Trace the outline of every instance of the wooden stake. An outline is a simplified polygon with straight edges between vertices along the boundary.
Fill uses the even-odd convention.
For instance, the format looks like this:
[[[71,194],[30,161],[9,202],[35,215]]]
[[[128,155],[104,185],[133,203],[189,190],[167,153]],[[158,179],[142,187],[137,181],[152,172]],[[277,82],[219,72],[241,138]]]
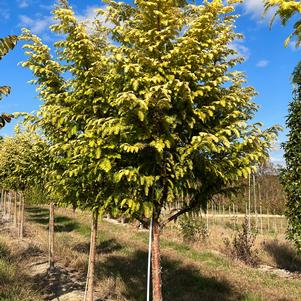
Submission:
[[[207,234],[209,231],[209,223],[208,208],[208,204],[207,202],[206,209],[206,220]]]
[[[251,226],[251,174],[249,174],[249,188],[248,203],[248,226],[250,232]]]
[[[17,225],[17,194],[15,190],[14,192],[14,226],[16,229]]]
[[[236,227],[236,223],[235,212],[235,207],[234,203],[232,204],[233,210],[233,223],[234,229]]]
[[[277,232],[277,224],[275,223],[277,223],[276,219],[277,221],[277,218],[275,214],[275,208],[273,212],[274,214],[274,230],[276,234]]]
[[[55,224],[54,217],[54,204],[52,203],[50,203],[49,208],[49,268],[51,271],[54,267],[54,228]]]
[[[258,229],[257,213],[257,204],[256,189],[256,182],[255,175],[253,172],[253,190],[254,206],[255,222],[256,232]]]
[[[24,235],[24,197],[22,193],[20,197],[21,201],[21,209],[20,224],[20,239],[23,239]]]
[[[262,207],[260,204],[260,224],[261,234],[263,234],[263,222],[262,211]]]
[[[95,267],[96,251],[97,236],[98,224],[98,218],[99,214],[97,209],[92,214],[91,235],[90,247],[89,262],[88,269],[86,286],[86,290],[85,294],[84,301],[94,301],[94,271]]]
[[[222,221],[224,224],[225,220],[225,210],[224,203],[222,207],[224,208],[222,208],[223,210],[223,216]]]
[[[269,213],[269,209],[267,209],[267,224],[268,232],[270,232],[270,224]]]

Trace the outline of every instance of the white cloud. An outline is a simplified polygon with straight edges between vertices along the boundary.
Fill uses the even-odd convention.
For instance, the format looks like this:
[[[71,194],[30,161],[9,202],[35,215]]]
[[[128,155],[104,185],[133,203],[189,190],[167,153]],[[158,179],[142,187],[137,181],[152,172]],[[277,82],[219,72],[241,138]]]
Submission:
[[[250,56],[250,51],[248,47],[246,47],[243,43],[245,42],[242,40],[234,40],[230,45],[230,47],[234,49],[238,54],[238,56],[241,56],[245,58],[245,60],[248,60]]]
[[[104,10],[106,6],[100,7],[101,8],[94,6],[89,6],[82,12],[84,13],[76,15],[77,19],[81,22],[85,22],[86,23],[88,28],[93,28],[93,22],[96,20],[100,20],[103,24],[109,28],[113,27],[112,26],[112,24],[106,21],[104,16],[97,13],[100,8]]]
[[[260,68],[264,68],[268,66],[269,65],[269,61],[264,59],[265,60],[261,60],[256,63],[256,67]]]
[[[277,164],[284,166],[285,164],[285,159],[283,157],[279,157],[271,156],[270,159],[272,162],[272,163]]]
[[[53,22],[52,17],[50,16],[38,17],[35,19],[29,17],[25,15],[20,15],[19,17],[21,22],[20,26],[27,27],[35,34],[40,34],[47,30],[49,27]]]
[[[272,18],[275,12],[275,9],[269,9],[265,15],[264,10],[265,10],[263,0],[245,0],[243,4],[245,14],[250,15],[252,19],[253,19],[260,23],[265,22],[269,22]]]
[[[18,0],[18,6],[21,8],[26,8],[30,5],[29,4],[28,0]]]
[[[76,15],[79,21],[92,22],[96,19],[97,15],[97,11],[98,7],[90,6],[91,7],[87,7],[84,11],[83,14]]]

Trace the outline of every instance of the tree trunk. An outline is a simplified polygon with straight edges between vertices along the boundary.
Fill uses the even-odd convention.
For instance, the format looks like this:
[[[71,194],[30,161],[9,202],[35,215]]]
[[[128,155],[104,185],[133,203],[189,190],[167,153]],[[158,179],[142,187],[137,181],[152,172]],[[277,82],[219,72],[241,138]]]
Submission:
[[[95,266],[96,248],[97,235],[98,221],[98,210],[97,210],[92,214],[91,235],[90,248],[89,261],[87,277],[86,289],[84,301],[93,301],[94,299],[94,270]]]
[[[3,200],[4,208],[3,215],[5,220],[6,218],[7,210],[6,206],[8,205],[6,203],[7,199],[6,201],[7,194],[5,190],[4,193],[4,199]]]
[[[50,203],[49,210],[49,270],[52,270],[54,267],[54,204],[52,203]]]
[[[152,277],[153,297],[153,301],[163,301],[162,292],[162,285],[161,272],[160,251],[160,226],[157,219],[154,219],[153,224],[153,231],[152,252]]]
[[[22,212],[21,214],[22,208],[21,195],[22,194],[18,193],[18,200],[19,198],[18,207],[19,205],[18,210],[17,224],[18,230],[18,236],[20,239],[21,235],[20,231],[21,227],[21,220]]]
[[[0,202],[1,206],[1,217],[3,220],[4,208],[4,189],[1,189],[1,204]]]
[[[20,239],[23,239],[24,233],[24,197],[22,193],[20,197],[21,205],[20,203],[21,209],[20,224]]]
[[[17,194],[15,190],[14,195],[14,227],[17,227]]]
[[[7,219],[10,223],[11,213],[11,197],[10,193],[8,193],[6,194],[7,202]]]

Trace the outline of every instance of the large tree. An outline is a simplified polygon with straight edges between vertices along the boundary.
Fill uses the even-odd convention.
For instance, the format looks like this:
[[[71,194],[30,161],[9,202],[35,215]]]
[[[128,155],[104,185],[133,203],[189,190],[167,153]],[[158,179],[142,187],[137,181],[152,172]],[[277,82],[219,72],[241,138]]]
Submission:
[[[289,111],[286,123],[289,130],[287,142],[283,144],[285,155],[286,166],[284,168],[282,174],[282,181],[287,197],[287,205],[286,216],[287,214],[289,224],[288,229],[288,237],[294,242],[297,249],[301,252],[301,168],[301,137],[300,133],[301,127],[301,61],[296,67],[293,73],[292,80],[294,87],[293,99],[289,106]],[[301,5],[299,1],[271,0],[265,0],[266,11],[271,8],[276,8],[275,18],[278,15],[283,25],[285,24],[294,17],[294,22],[293,31],[286,41],[286,45],[293,37],[295,39],[296,47],[299,47],[301,42],[301,18],[300,20]]]
[[[241,60],[230,45],[241,35],[234,33],[234,5],[225,5],[220,1],[206,2],[202,5],[190,5],[187,1],[166,0],[137,0],[134,5],[109,1],[106,10],[98,13],[105,15],[106,21],[103,25],[98,19],[93,28],[87,29],[83,23],[79,22],[65,0],[61,0],[54,12],[57,23],[51,30],[63,35],[63,39],[55,44],[57,54],[52,58],[49,48],[37,37],[25,30],[22,38],[30,42],[26,46],[29,59],[23,65],[33,70],[40,97],[43,102],[35,123],[39,126],[51,144],[51,152],[56,161],[52,187],[61,187],[68,199],[77,198],[77,206],[93,210],[93,231],[90,254],[94,255],[98,212],[119,208],[125,213],[140,219],[152,217],[154,223],[153,246],[153,301],[162,301],[159,235],[164,226],[186,212],[201,209],[215,194],[225,192],[239,179],[250,174],[258,162],[265,159],[272,140],[276,132],[276,127],[263,131],[260,125],[249,122],[258,107],[251,100],[255,94],[253,89],[246,86],[244,74],[233,70]],[[89,285],[93,280],[93,258],[88,275]],[[171,206],[173,211],[164,216],[163,211]],[[88,300],[93,300],[93,290],[89,288]],[[183,200],[178,208],[174,206],[178,199]]]
[[[288,140],[283,145],[285,153],[285,157],[286,165],[282,173],[282,181],[287,197],[287,207],[286,214],[288,218],[289,225],[288,230],[288,237],[292,240],[299,251],[301,251],[301,137],[300,133],[301,129],[301,63],[299,63],[293,75],[293,81],[295,84],[294,97],[289,106],[289,113],[287,119],[286,124],[289,129]]]
[[[106,11],[101,11],[106,17],[111,29],[111,36],[116,46],[112,53],[116,62],[113,80],[120,91],[110,104],[115,107],[114,115],[101,122],[99,132],[107,141],[114,141],[114,147],[120,158],[112,168],[119,192],[120,204],[128,213],[140,217],[152,217],[154,227],[152,249],[152,265],[153,301],[162,301],[160,254],[160,233],[166,224],[178,218],[181,214],[206,207],[206,203],[217,194],[227,192],[242,177],[246,177],[256,169],[256,165],[268,156],[268,150],[277,131],[277,126],[263,131],[260,124],[253,124],[251,120],[258,107],[251,99],[255,94],[253,88],[246,86],[244,73],[235,71],[235,66],[243,60],[230,45],[242,36],[234,32],[235,24],[234,5],[229,5],[217,0],[199,5],[191,4],[187,1],[165,0],[137,0],[134,5],[110,1]],[[97,121],[91,120],[91,124],[97,125]]]

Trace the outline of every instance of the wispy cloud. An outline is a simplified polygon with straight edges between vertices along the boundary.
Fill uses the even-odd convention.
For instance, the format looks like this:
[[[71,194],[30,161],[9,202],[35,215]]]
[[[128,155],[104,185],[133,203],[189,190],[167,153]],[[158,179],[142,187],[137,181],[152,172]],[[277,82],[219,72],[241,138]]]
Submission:
[[[262,60],[261,60],[256,63],[256,67],[260,68],[264,68],[268,66],[269,65],[269,61],[264,59]]]
[[[52,18],[51,16],[47,16],[32,18],[25,15],[20,15],[19,17],[21,22],[20,26],[29,28],[32,32],[36,34],[40,34],[46,31],[53,22]]]
[[[234,40],[230,45],[230,47],[234,49],[238,54],[238,56],[241,56],[245,58],[245,60],[248,60],[250,56],[250,51],[248,47],[244,45],[244,40]]]
[[[20,9],[21,8],[26,8],[30,5],[29,4],[28,0],[18,0],[17,3]]]
[[[78,20],[82,22],[85,22],[86,24],[89,28],[93,28],[93,23],[95,20],[99,20],[106,26],[110,28],[112,25],[111,23],[106,21],[104,16],[98,14],[98,10],[101,8],[101,9],[105,9],[106,7],[105,5],[101,7],[91,6],[88,6],[82,13],[77,15]]]
[[[268,10],[265,14],[265,11],[264,4],[262,0],[245,0],[242,5],[243,5],[245,14],[250,15],[252,19],[257,21],[259,23],[263,23],[270,22],[275,12],[275,10],[273,9]]]

